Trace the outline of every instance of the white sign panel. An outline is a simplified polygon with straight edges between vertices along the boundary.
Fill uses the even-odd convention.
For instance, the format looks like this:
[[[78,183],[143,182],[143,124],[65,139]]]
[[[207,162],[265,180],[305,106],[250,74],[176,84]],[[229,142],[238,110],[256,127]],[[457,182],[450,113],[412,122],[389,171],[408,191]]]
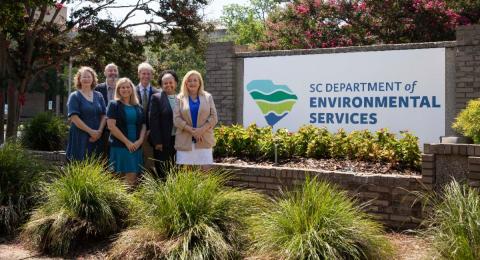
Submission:
[[[445,48],[440,48],[427,49],[403,50],[286,56],[245,58],[244,63],[244,93],[243,122],[245,126],[255,123],[260,126],[272,126],[276,129],[283,128],[295,131],[303,125],[309,124],[335,131],[342,128],[348,131],[368,129],[372,131],[387,127],[391,132],[409,131],[420,138],[420,143],[429,142],[438,142],[440,136],[445,135]]]

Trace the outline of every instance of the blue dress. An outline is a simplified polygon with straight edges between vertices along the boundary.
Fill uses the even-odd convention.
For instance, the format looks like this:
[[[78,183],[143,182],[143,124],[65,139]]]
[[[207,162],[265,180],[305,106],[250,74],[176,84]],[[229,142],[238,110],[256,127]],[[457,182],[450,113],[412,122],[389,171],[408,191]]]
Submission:
[[[99,129],[102,116],[106,114],[106,106],[102,94],[96,91],[93,91],[93,100],[91,101],[87,100],[79,91],[75,91],[69,96],[67,104],[68,112],[68,118],[74,115],[78,115],[81,120],[89,127],[92,129]],[[82,160],[89,155],[99,155],[102,151],[103,146],[101,138],[93,143],[89,141],[90,135],[86,132],[77,127],[73,122],[70,125],[68,141],[66,155],[68,160]]]
[[[193,101],[189,95],[189,102],[190,112],[192,120],[192,126],[193,128],[197,128],[198,111],[199,111],[200,103],[200,99],[198,96],[196,101]],[[196,141],[194,137],[192,137],[192,140],[195,144],[196,142]]]
[[[111,146],[110,151],[110,162],[113,167],[115,172],[122,173],[140,173],[142,169],[143,163],[143,153],[141,148],[132,153],[128,149],[124,147]],[[127,138],[132,142],[136,142],[137,130],[137,116],[135,107],[131,106],[124,106],[126,118],[127,128]]]

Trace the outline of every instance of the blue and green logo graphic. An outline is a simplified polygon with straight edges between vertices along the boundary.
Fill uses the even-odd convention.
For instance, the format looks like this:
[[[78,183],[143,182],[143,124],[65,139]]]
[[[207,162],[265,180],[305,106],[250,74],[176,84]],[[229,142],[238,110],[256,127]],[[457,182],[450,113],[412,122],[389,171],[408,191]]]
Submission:
[[[253,80],[247,84],[246,88],[249,93],[256,103],[262,112],[268,124],[273,127],[276,123],[286,116],[291,111],[293,106],[296,102],[298,98],[290,89],[287,85],[276,85],[270,80]]]

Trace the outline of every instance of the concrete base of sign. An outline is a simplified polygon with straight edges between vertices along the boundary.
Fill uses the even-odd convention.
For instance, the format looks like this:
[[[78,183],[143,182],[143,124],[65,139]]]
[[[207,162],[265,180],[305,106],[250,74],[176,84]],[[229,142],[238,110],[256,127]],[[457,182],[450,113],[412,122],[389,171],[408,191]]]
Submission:
[[[473,142],[473,140],[472,139],[468,137],[458,136],[444,136],[440,137],[440,143],[453,144],[472,144]]]

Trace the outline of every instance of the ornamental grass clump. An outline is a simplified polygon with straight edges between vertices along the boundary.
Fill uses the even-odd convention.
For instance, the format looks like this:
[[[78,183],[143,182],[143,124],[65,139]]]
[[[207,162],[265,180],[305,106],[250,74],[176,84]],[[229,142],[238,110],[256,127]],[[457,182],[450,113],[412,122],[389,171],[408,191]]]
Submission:
[[[139,189],[134,195],[133,218],[137,224],[131,228],[121,233],[111,249],[109,258],[114,259],[230,259],[239,258],[248,242],[247,221],[250,216],[260,211],[266,204],[265,198],[260,194],[247,190],[242,190],[225,186],[228,179],[227,175],[218,169],[205,172],[196,169],[172,168],[169,173],[165,183],[150,176],[146,175]]]
[[[323,182],[319,182],[315,179],[308,179],[300,190],[286,193],[276,201],[273,207],[253,217],[251,233],[253,240],[252,253],[257,257],[268,259],[388,259],[391,254],[391,246],[383,233],[382,226],[370,218],[355,201],[350,199],[346,192],[338,190],[336,186]]]
[[[428,236],[433,238],[433,247],[438,255],[434,257],[448,259],[456,259],[469,260],[480,259],[480,195],[478,190],[459,183],[455,180],[443,187],[443,191],[439,197],[430,197],[430,201],[433,206],[433,210],[431,215],[427,221],[428,227],[425,233]]]
[[[29,221],[25,226],[21,238],[29,245],[38,251],[55,255],[66,255],[79,244],[83,242],[107,237],[119,231],[128,218],[129,199],[126,185],[119,179],[106,170],[106,164],[98,159],[91,158],[80,162],[73,162],[57,172],[58,176],[50,183],[42,183],[42,189],[43,201],[35,210]]]
[[[35,205],[36,199],[34,195],[38,188],[38,182],[44,179],[44,173],[45,167],[37,160],[27,153],[19,143],[13,142],[6,142],[0,149],[0,237],[11,237],[17,233],[18,229],[28,218],[30,209]]]

